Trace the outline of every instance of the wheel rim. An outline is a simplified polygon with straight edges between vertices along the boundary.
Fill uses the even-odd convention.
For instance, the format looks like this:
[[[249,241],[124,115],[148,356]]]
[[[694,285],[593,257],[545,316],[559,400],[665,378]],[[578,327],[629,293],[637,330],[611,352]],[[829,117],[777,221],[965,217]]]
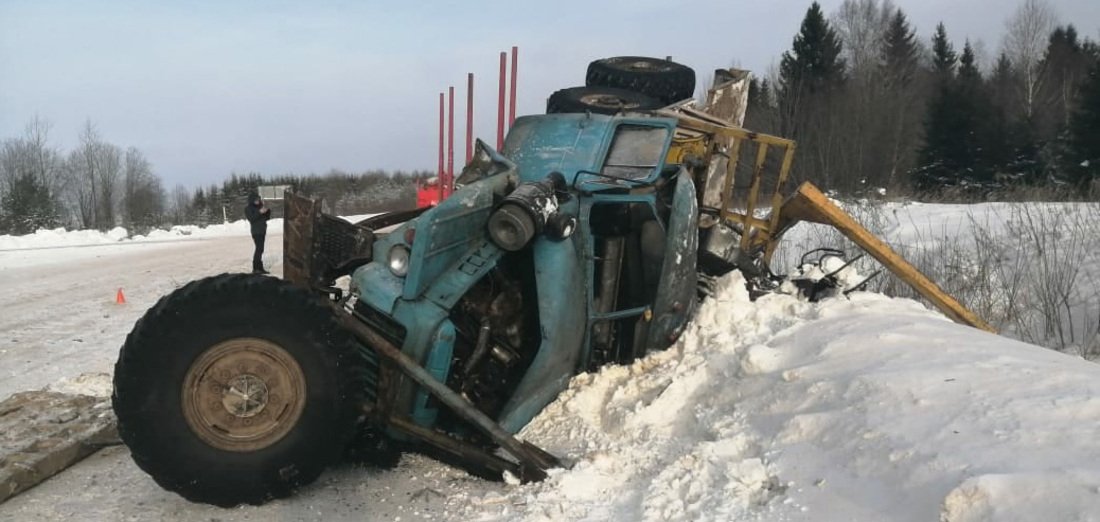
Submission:
[[[608,109],[630,109],[638,106],[638,104],[624,99],[618,96],[609,94],[590,94],[581,97],[581,101],[586,105],[596,107]]]
[[[263,449],[279,441],[296,425],[304,409],[306,393],[305,377],[299,365],[291,355],[278,345],[266,340],[254,338],[239,338],[225,341],[209,348],[193,363],[185,376],[181,397],[183,414],[192,431],[208,445],[227,451],[245,452]]]
[[[641,73],[650,72],[665,72],[671,70],[671,65],[667,63],[663,63],[655,60],[635,59],[633,60],[620,60],[616,61],[616,65],[624,70]]]

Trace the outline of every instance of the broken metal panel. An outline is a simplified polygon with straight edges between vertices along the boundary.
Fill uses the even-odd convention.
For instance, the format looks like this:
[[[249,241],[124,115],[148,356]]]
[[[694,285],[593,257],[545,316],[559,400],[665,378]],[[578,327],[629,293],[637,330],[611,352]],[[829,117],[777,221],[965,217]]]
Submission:
[[[722,126],[739,127],[743,124],[747,107],[750,75],[748,71],[733,69],[720,69],[715,71],[714,83],[707,93],[707,100],[701,110],[694,108],[696,103],[685,103],[675,104],[665,109],[665,114],[692,118]],[[705,130],[681,126],[676,129],[679,140],[673,141],[682,151],[689,148],[683,144],[704,140],[710,143],[704,148],[701,142],[692,151],[700,159],[706,159],[706,171],[698,182],[699,202],[703,207],[718,208],[728,200],[723,192],[732,177],[730,157],[736,158],[737,140],[727,136],[717,135]],[[668,163],[681,163],[681,158],[670,158]]]
[[[104,446],[118,443],[116,421],[109,398],[44,391],[31,391],[13,394],[0,403],[0,503],[62,471]]]
[[[283,249],[283,279],[300,286],[310,287],[312,280],[314,249],[314,234],[315,224],[320,218],[321,213],[320,202],[292,193],[286,193],[284,202],[285,214],[284,220]]]
[[[290,192],[285,193],[284,244],[284,279],[302,287],[326,287],[332,285],[334,280],[369,262],[375,233],[369,228],[350,223],[342,219],[322,213],[322,201],[309,198]]]
[[[730,123],[737,127],[742,127],[747,107],[751,75],[748,70],[730,69],[719,69],[715,71],[714,83],[712,88],[708,90],[706,112]]]

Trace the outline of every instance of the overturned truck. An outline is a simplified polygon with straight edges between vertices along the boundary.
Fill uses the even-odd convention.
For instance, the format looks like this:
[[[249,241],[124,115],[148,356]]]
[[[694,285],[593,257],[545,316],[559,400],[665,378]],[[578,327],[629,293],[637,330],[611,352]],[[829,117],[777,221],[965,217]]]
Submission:
[[[560,393],[573,375],[610,363],[625,363],[676,342],[712,280],[732,270],[743,270],[762,290],[774,283],[767,264],[782,233],[800,219],[832,224],[908,280],[956,320],[988,329],[980,320],[924,278],[807,183],[788,197],[784,190],[796,147],[791,141],[742,129],[749,75],[741,70],[718,70],[705,104],[694,101],[694,71],[667,60],[623,56],[591,63],[586,86],[555,92],[548,101],[548,114],[517,118],[500,151],[478,141],[474,159],[461,171],[454,194],[430,208],[379,215],[354,224],[321,213],[321,202],[287,193],[283,278],[231,273],[192,282],[159,300],[135,325],[122,348],[115,372],[113,403],[122,437],[137,464],[163,487],[194,501],[230,506],[282,497],[317,478],[326,466],[346,457],[388,466],[401,451],[425,451],[488,475],[511,474],[523,481],[539,480],[563,461],[514,435]],[[748,192],[735,198],[733,187],[741,150],[756,146]]]

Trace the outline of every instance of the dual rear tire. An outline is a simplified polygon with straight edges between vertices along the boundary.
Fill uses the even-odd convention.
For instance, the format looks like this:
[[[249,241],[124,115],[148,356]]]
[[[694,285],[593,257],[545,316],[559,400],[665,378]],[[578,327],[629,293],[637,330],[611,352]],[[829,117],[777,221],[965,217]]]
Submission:
[[[654,110],[694,96],[695,74],[691,68],[671,61],[645,57],[626,56],[602,59],[591,62],[588,67],[585,86],[562,89],[552,94],[547,103],[547,113],[591,112],[601,114],[616,114],[620,112]]]

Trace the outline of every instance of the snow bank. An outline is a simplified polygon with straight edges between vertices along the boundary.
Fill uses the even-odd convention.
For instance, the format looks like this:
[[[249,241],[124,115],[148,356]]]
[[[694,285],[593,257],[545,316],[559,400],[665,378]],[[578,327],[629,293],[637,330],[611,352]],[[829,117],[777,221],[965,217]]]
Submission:
[[[124,242],[158,242],[233,236],[246,236],[250,234],[250,226],[246,219],[202,227],[191,225],[174,226],[167,230],[155,229],[145,235],[130,235],[126,228],[117,227],[107,232],[92,230],[74,230],[70,231],[60,228],[49,230],[39,230],[32,234],[20,236],[0,235],[0,251],[114,244]],[[269,232],[282,231],[284,221],[280,218],[270,220],[268,226]],[[364,215],[342,216],[345,220],[354,223],[378,214],[362,214]]]
[[[570,470],[557,470],[544,482],[449,501],[466,518],[488,520],[914,520],[1100,520],[1100,365],[957,325],[910,301],[863,293],[813,304],[788,295],[770,295],[750,303],[739,274],[722,279],[720,291],[703,305],[695,322],[676,346],[627,366],[615,366],[576,377],[566,391],[529,425],[521,436],[576,462]]]
[[[63,228],[48,230],[39,230],[32,234],[20,236],[0,235],[0,251],[100,245],[128,242],[157,242],[232,236],[247,236],[251,232],[247,220],[239,220],[234,222],[203,227],[189,225],[185,226],[174,226],[168,230],[156,229],[145,235],[135,235],[131,237],[125,228],[117,227],[107,232],[91,230],[78,230],[68,231]],[[274,219],[269,222],[269,231],[282,231],[282,219]]]
[[[115,243],[126,238],[128,234],[125,228],[117,227],[107,232],[103,232],[92,230],[81,230],[67,231],[63,228],[49,230],[41,229],[32,234],[20,236],[0,235],[0,250],[7,250],[64,246],[91,245]]]

